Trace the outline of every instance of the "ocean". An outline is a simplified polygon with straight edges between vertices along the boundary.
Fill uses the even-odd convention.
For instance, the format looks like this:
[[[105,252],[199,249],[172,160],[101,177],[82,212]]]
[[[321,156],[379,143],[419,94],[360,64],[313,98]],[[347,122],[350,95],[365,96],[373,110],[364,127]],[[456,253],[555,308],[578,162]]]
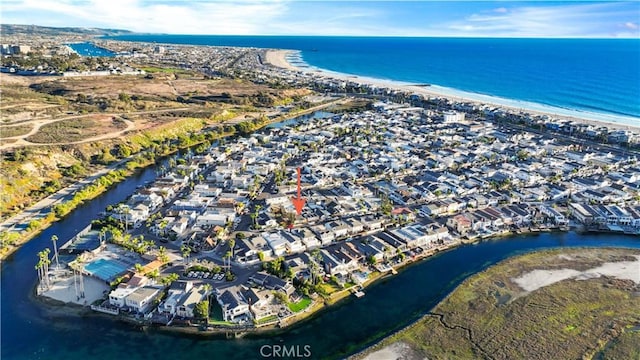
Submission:
[[[106,38],[117,40],[181,44],[289,49],[298,51],[304,63],[314,68],[336,72],[416,84],[430,84],[437,91],[457,96],[557,114],[640,125],[640,39],[539,39],[360,37],[254,36],[152,35],[125,35]]]

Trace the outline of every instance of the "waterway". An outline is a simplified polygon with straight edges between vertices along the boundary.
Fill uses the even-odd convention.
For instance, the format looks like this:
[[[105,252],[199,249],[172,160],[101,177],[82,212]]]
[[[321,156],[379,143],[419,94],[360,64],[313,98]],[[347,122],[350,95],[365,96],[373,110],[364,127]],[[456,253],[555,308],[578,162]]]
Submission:
[[[416,320],[428,311],[467,277],[499,261],[514,255],[545,248],[586,246],[595,247],[611,246],[640,248],[640,238],[620,235],[581,235],[574,233],[559,233],[518,236],[463,246],[437,255],[407,268],[396,275],[382,280],[365,290],[366,296],[360,299],[350,298],[318,314],[312,318],[275,335],[251,335],[238,339],[229,339],[219,336],[199,336],[165,332],[152,329],[142,330],[130,324],[119,322],[107,317],[95,315],[76,316],[59,310],[65,307],[48,307],[33,299],[33,291],[37,278],[35,267],[38,251],[51,246],[50,237],[55,234],[64,242],[87,225],[108,205],[122,201],[135,191],[136,187],[154,179],[156,170],[149,168],[119,184],[92,201],[83,205],[63,220],[53,225],[2,262],[0,278],[1,310],[1,355],[3,359],[180,359],[184,358],[205,359],[261,359],[260,349],[266,345],[299,346],[303,355],[305,345],[309,345],[312,358],[340,358],[355,352]]]
[[[83,43],[72,43],[68,45],[71,49],[81,56],[94,57],[112,57],[116,56],[116,53],[111,51],[107,49],[96,46],[93,43],[85,42]]]

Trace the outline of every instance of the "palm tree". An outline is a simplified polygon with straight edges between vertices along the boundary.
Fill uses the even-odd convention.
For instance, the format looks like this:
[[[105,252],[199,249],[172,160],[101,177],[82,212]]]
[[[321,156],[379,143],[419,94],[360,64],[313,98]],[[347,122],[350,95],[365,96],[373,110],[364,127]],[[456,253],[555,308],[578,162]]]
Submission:
[[[40,278],[43,284],[47,288],[49,288],[49,279],[48,272],[49,266],[51,262],[48,256],[51,250],[47,248],[38,253],[39,261],[36,267],[40,269],[39,272]]]
[[[258,214],[257,212],[254,212],[249,215],[252,220],[254,228],[255,228],[257,224],[257,220]]]
[[[191,248],[188,246],[183,244],[180,249],[185,260],[185,262],[184,260],[185,267],[188,262],[189,256],[191,252]]]
[[[231,253],[231,257],[234,257],[234,248],[236,243],[234,239],[233,238],[229,240],[229,245]]]
[[[100,229],[99,235],[100,243],[103,244],[106,239],[106,235],[107,229],[108,228],[104,227]]]
[[[166,263],[169,261],[169,257],[168,257],[166,249],[164,246],[160,246],[158,250],[158,258],[161,262]]]
[[[228,263],[227,267],[227,271],[230,271],[230,263],[231,255],[231,251],[227,251],[223,258],[223,259],[227,259]]]
[[[59,261],[58,256],[57,245],[58,237],[55,235],[54,234],[51,238],[51,239],[53,243],[54,252],[54,256],[56,263],[56,269],[59,269]]]

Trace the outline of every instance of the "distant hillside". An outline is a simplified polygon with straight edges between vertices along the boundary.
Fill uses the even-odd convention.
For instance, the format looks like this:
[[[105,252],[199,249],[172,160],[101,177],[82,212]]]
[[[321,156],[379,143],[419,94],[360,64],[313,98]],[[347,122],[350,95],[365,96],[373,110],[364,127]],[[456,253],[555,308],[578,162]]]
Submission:
[[[52,36],[69,34],[82,35],[112,35],[129,34],[133,33],[132,31],[119,29],[86,28],[82,27],[51,27],[32,25],[0,24],[0,32],[3,36],[12,35],[18,35],[22,34],[27,35],[47,35]]]

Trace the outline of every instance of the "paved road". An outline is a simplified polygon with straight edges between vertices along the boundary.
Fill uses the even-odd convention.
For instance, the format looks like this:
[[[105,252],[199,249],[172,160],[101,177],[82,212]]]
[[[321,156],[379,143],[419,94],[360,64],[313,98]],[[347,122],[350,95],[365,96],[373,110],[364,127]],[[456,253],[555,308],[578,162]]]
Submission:
[[[66,201],[71,199],[77,191],[90,184],[102,176],[124,164],[129,159],[124,159],[92,174],[88,177],[80,181],[62,189],[24,210],[18,214],[0,223],[0,231],[9,230],[23,230],[30,221],[46,217],[52,206],[60,202]]]

